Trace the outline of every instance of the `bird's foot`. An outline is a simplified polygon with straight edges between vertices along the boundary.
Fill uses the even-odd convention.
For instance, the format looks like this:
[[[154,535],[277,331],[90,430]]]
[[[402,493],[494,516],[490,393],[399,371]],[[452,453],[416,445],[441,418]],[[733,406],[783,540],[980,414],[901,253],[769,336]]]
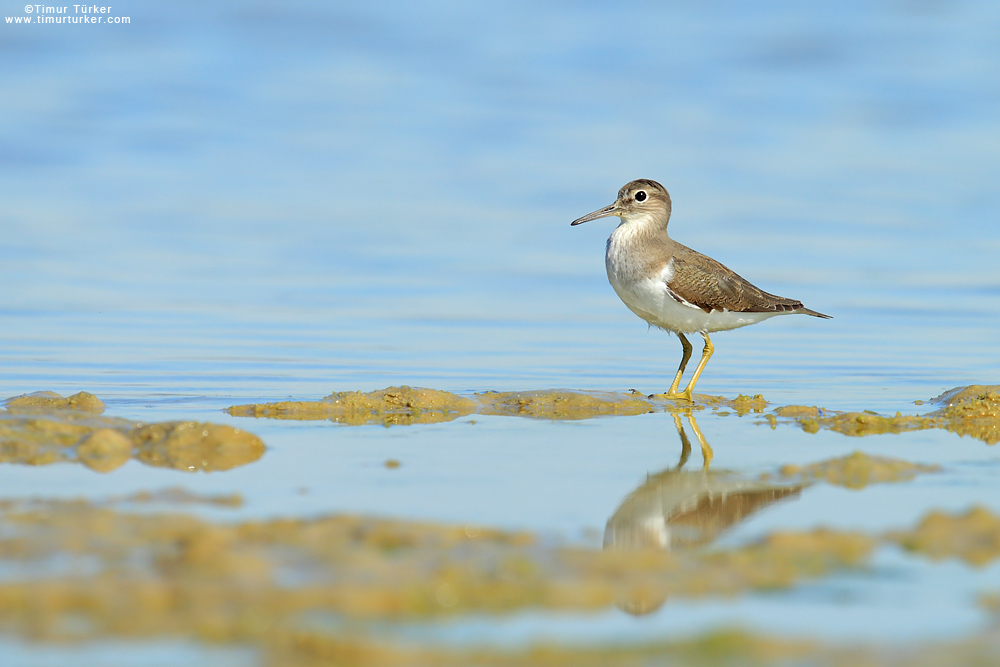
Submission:
[[[651,394],[647,397],[653,400],[653,398],[665,400],[683,400],[689,402],[693,402],[692,392],[689,389],[684,391],[675,391],[658,394]]]

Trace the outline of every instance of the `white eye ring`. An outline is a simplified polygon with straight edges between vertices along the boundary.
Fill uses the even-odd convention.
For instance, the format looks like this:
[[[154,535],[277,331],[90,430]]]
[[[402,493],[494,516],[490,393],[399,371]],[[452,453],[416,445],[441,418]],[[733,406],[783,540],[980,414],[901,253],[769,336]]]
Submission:
[[[646,200],[647,196],[645,191],[639,190],[641,191],[636,192],[634,196],[634,199],[639,202],[642,202]]]

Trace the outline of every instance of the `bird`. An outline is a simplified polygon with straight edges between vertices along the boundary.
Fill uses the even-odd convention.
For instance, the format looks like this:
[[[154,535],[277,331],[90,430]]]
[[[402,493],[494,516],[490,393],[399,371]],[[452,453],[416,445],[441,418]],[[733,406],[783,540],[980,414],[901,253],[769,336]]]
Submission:
[[[666,399],[693,401],[693,390],[714,350],[709,334],[754,324],[778,315],[801,314],[827,319],[832,317],[807,308],[798,300],[782,297],[765,292],[719,262],[672,239],[667,232],[673,205],[668,192],[659,182],[638,178],[621,187],[615,202],[572,221],[571,226],[606,217],[618,217],[621,221],[607,240],[605,262],[609,282],[619,297],[630,310],[651,325],[679,336],[683,351],[680,364],[668,391],[659,396]],[[684,391],[677,391],[692,352],[692,346],[685,334],[700,333],[704,339],[702,356]]]

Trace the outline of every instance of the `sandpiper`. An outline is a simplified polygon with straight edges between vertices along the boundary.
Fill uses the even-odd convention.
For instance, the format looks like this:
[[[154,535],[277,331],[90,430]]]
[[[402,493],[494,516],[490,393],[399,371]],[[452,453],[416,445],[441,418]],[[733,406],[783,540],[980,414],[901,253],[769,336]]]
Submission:
[[[639,178],[622,187],[614,203],[572,221],[573,226],[599,218],[617,216],[621,222],[608,239],[606,249],[606,269],[612,287],[628,308],[651,325],[677,334],[684,349],[679,367],[665,398],[692,400],[693,390],[714,349],[708,334],[754,324],[777,315],[798,313],[829,319],[830,316],[805,308],[801,302],[764,292],[722,264],[669,238],[667,228],[671,212],[671,199],[666,189],[655,181]],[[701,359],[686,388],[680,393],[678,387],[693,349],[685,334],[696,332],[702,335],[705,343]]]

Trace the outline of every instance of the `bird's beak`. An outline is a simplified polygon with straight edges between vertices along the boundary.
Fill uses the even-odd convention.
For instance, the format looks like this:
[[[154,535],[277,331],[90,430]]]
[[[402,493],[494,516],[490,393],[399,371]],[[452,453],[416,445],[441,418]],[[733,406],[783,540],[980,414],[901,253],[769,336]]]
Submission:
[[[618,215],[617,201],[616,203],[592,212],[571,222],[571,226],[575,226],[596,219]]]

